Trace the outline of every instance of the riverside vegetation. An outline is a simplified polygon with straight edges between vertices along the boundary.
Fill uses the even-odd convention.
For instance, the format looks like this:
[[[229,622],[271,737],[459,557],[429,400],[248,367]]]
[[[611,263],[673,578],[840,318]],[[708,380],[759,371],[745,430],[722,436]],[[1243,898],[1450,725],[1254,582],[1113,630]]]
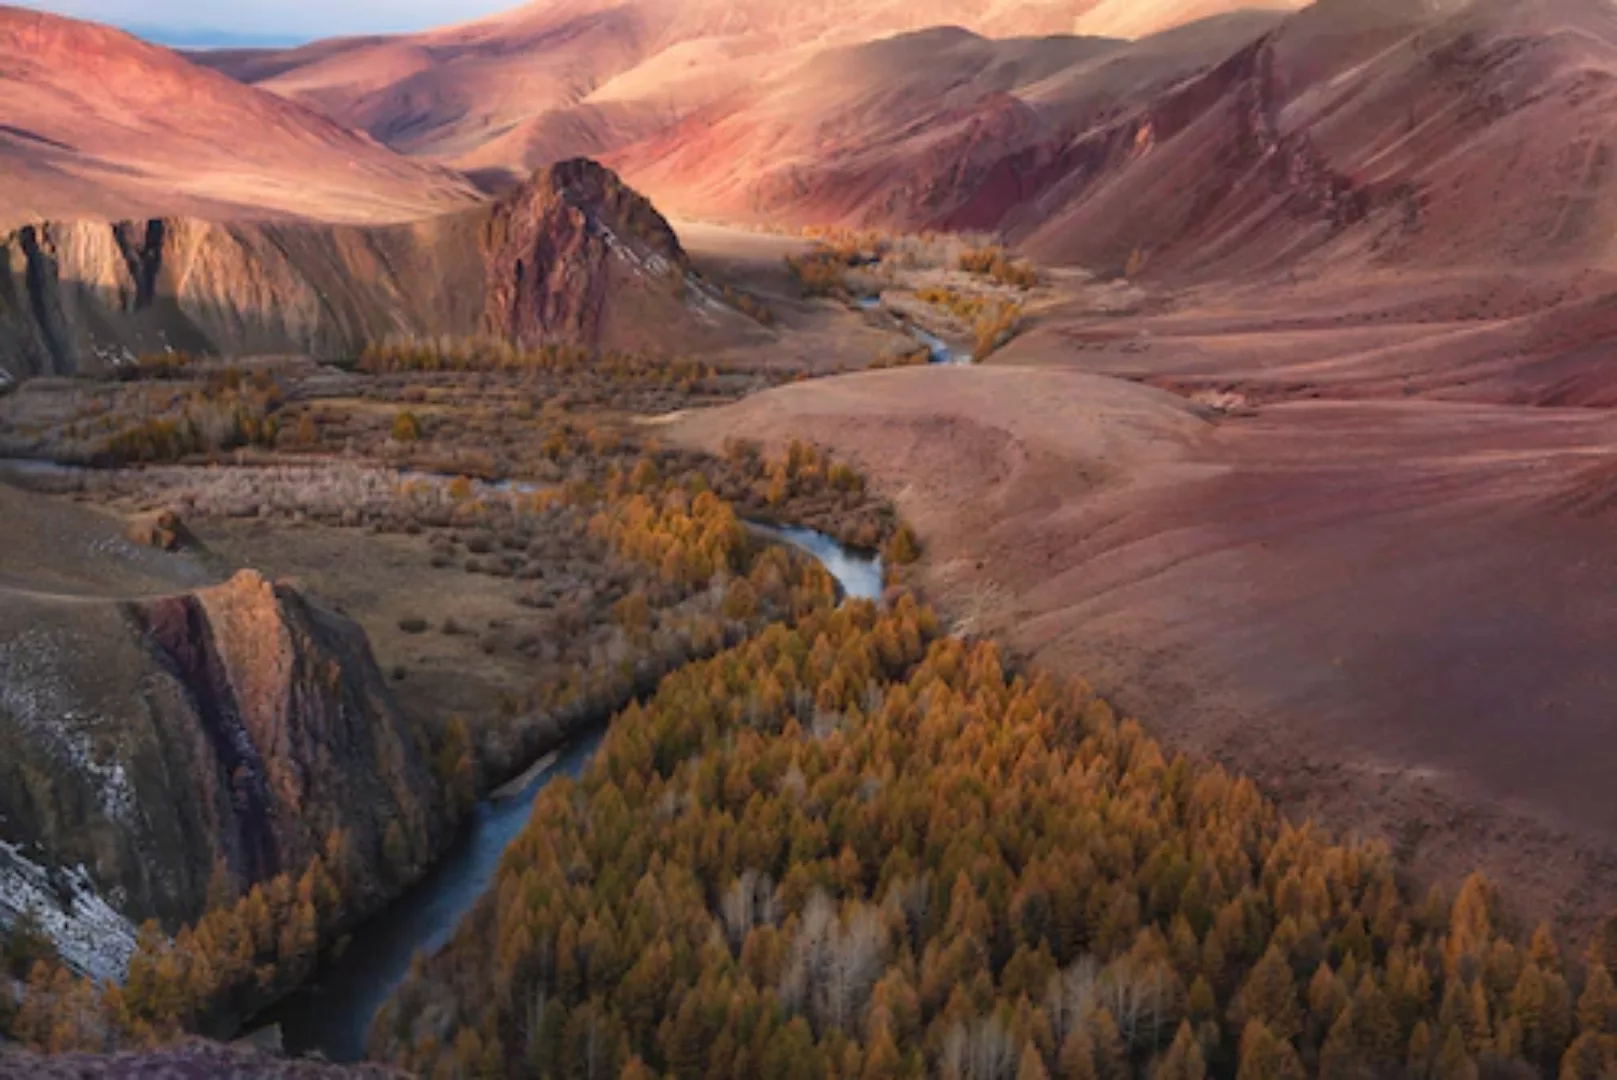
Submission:
[[[712,456],[665,448],[628,416],[647,399],[742,392],[752,374],[687,368],[678,379],[629,363],[604,376],[568,358],[414,346],[369,354],[364,373],[322,388],[317,375],[161,373],[163,393],[252,396],[278,418],[265,451],[312,463],[339,450],[379,466],[464,465],[457,478],[409,477],[372,502],[265,501],[253,511],[414,538],[425,563],[525,584],[514,604],[547,613],[546,633],[507,646],[538,663],[531,692],[492,715],[449,719],[422,732],[453,815],[572,723],[616,713],[600,754],[581,781],[553,783],[502,863],[497,883],[440,954],[423,958],[372,1028],[373,1054],[428,1076],[735,1076],[1016,1078],[1603,1075],[1617,1068],[1617,921],[1574,956],[1547,930],[1512,926],[1485,880],[1473,876],[1452,896],[1411,894],[1383,845],[1339,842],[1312,825],[1289,824],[1247,780],[1164,750],[1084,687],[1008,666],[993,644],[943,634],[932,611],[905,592],[887,606],[837,605],[819,568],[751,534],[744,518],[808,524],[905,565],[920,555],[916,538],[852,469],[801,443],[777,457],[739,441]],[[306,868],[245,886],[221,874],[207,914],[190,928],[145,927],[125,986],[99,986],[66,970],[26,918],[6,938],[0,1030],[39,1050],[102,1049],[219,1031],[302,977],[347,928],[345,839],[338,833]],[[72,415],[26,435],[39,446],[86,436]],[[128,482],[162,485],[161,468]]]
[[[787,268],[805,296],[849,300],[878,294],[910,297],[951,324],[949,328],[972,340],[974,359],[981,360],[1014,338],[1024,327],[1024,295],[1041,283],[1035,268],[1014,258],[999,244],[972,246],[956,238],[935,235],[900,236],[875,230],[829,230],[810,233],[814,243],[809,251],[786,258]],[[901,366],[907,359],[904,355],[881,359],[877,366]]]
[[[319,395],[312,373],[196,369],[180,360],[130,381],[160,383],[163,394],[191,403],[252,386],[276,403],[318,404],[320,420],[278,450],[309,466],[153,469],[89,474],[103,496],[163,502],[185,485],[187,516],[206,535],[208,521],[231,514],[243,486],[254,518],[269,525],[296,515],[320,527],[395,534],[417,545],[424,571],[486,575],[510,580],[513,617],[485,630],[442,623],[445,641],[473,633],[483,653],[506,653],[529,674],[529,688],[476,716],[415,716],[450,819],[464,819],[478,796],[580,728],[604,719],[672,669],[834,601],[834,583],[815,562],[748,529],[743,518],[812,525],[867,547],[887,546],[903,563],[915,557],[914,539],[854,470],[801,443],[772,459],[757,446],[736,441],[720,457],[666,449],[623,416],[532,386],[534,371],[571,370],[577,390],[605,386],[631,399],[639,387],[671,378],[647,365],[590,367],[553,354],[525,354],[517,383],[466,371],[466,351],[410,362],[420,373],[366,375],[357,396]],[[8,978],[0,986],[0,1032],[44,1051],[108,1049],[165,1042],[189,1032],[228,1036],[243,1019],[310,975],[323,951],[338,945],[353,923],[347,838],[335,832],[310,865],[260,882],[241,882],[218,866],[205,915],[190,927],[143,926],[126,984],[101,986],[73,974],[56,958],[33,920],[25,918],[5,937]],[[353,492],[329,481],[332,466],[316,464],[338,448],[392,462],[392,454],[435,454],[458,461],[462,449],[503,445],[488,434],[501,427],[521,430],[537,457],[488,458],[488,474],[534,467],[542,477],[499,488],[477,479],[416,475]],[[467,378],[494,378],[493,396],[544,397],[546,406],[502,414]],[[419,845],[394,822],[383,847],[405,875]],[[73,419],[34,438],[80,439]],[[428,618],[403,619],[405,633],[426,634]],[[365,362],[378,370],[398,366],[372,355]]]

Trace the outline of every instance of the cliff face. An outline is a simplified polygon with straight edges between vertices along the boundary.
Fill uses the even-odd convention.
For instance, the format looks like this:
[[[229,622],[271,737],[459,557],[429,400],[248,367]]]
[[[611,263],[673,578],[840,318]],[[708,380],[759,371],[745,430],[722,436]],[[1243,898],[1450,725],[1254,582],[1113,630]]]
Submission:
[[[663,286],[646,293],[666,292],[666,298],[677,302],[683,295],[690,264],[672,228],[645,198],[623,184],[614,173],[584,158],[555,165],[495,204],[484,230],[485,295],[484,326],[489,332],[526,345],[554,340],[591,342],[601,338],[612,289],[629,290],[629,276]]]
[[[0,923],[33,908],[72,965],[101,975],[118,975],[133,946],[132,924],[155,915],[171,926],[202,913],[216,862],[222,861],[239,887],[306,866],[334,829],[347,831],[351,861],[344,874],[351,911],[373,910],[415,876],[448,839],[436,782],[390,699],[361,630],[252,572],[243,572],[224,584],[177,596],[121,601],[11,593],[0,631]]]
[[[215,222],[184,218],[121,222],[40,222],[0,236],[0,368],[18,376],[99,371],[139,353],[171,349],[228,355],[308,353],[325,359],[352,356],[370,342],[401,336],[502,336],[523,344],[559,342],[617,347],[698,345],[722,329],[723,315],[691,280],[688,263],[668,223],[645,200],[596,163],[580,159],[549,167],[497,202],[404,225],[356,226],[277,222]]]

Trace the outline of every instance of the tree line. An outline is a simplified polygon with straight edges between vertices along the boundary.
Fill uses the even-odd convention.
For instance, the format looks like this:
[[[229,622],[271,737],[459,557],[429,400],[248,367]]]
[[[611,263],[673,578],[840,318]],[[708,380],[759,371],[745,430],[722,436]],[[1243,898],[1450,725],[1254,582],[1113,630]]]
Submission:
[[[1543,926],[1523,942],[1509,931],[1491,885],[1474,876],[1454,896],[1405,894],[1383,843],[1339,843],[1310,824],[1292,825],[1248,780],[1164,750],[1081,685],[1008,671],[994,645],[940,636],[933,614],[906,597],[885,614],[864,603],[815,612],[668,678],[649,703],[622,712],[582,781],[553,784],[503,861],[495,885],[442,953],[421,960],[372,1028],[373,1053],[428,1077],[959,1077],[974,1080],[1354,1076],[1602,1075],[1617,1066],[1617,998],[1610,979],[1617,929],[1608,926],[1581,961],[1568,960]]]

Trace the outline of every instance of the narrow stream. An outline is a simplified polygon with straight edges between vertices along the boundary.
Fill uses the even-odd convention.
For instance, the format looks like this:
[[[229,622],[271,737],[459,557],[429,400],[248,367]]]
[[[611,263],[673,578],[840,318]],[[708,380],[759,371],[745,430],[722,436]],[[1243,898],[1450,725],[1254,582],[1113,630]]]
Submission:
[[[973,356],[957,353],[946,341],[905,318],[902,320],[905,330],[916,340],[927,347],[929,352],[929,363],[935,365],[972,364],[974,360]],[[855,303],[861,310],[872,311],[881,309],[881,296],[859,298]]]
[[[749,522],[750,527],[762,534],[786,543],[818,560],[837,582],[844,597],[879,602],[885,589],[883,564],[879,555],[858,553],[829,536],[810,529],[794,526],[777,526]]]
[[[597,731],[568,745],[550,768],[533,776],[519,792],[482,802],[466,835],[407,895],[357,928],[347,949],[295,992],[255,1019],[254,1027],[278,1024],[286,1053],[293,1055],[320,1054],[333,1061],[348,1062],[363,1059],[370,1022],[384,1001],[406,976],[416,951],[433,952],[448,942],[458,923],[490,886],[504,850],[528,823],[535,798],[557,775],[579,776],[599,746],[605,731]],[[884,589],[880,556],[857,554],[828,536],[805,528],[753,525],[758,530],[815,557],[837,581],[844,597],[878,601]]]
[[[552,768],[532,778],[518,794],[479,803],[470,829],[409,893],[359,927],[340,958],[327,964],[315,977],[255,1020],[255,1026],[279,1024],[285,1052],[299,1057],[317,1052],[334,1061],[362,1060],[370,1021],[391,992],[405,979],[416,951],[431,953],[447,943],[458,923],[491,884],[503,852],[527,824],[536,796],[557,776],[579,777],[599,746],[605,730],[599,730],[574,741],[561,752]]]

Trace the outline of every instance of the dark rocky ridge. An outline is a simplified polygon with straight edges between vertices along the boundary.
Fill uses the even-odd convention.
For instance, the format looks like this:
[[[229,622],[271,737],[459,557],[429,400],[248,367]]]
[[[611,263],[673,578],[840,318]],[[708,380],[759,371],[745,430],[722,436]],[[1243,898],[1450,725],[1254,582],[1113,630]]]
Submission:
[[[0,741],[0,828],[10,860],[0,860],[0,922],[20,913],[5,909],[40,899],[25,875],[42,871],[80,896],[64,904],[57,937],[101,933],[76,925],[103,902],[132,922],[155,916],[171,927],[204,911],[214,865],[222,859],[238,888],[284,871],[299,874],[336,828],[347,832],[352,864],[344,868],[347,908],[356,915],[378,908],[418,875],[451,838],[438,787],[421,748],[399,715],[361,629],[249,570],[223,584],[176,596],[120,601],[44,595],[10,595],[0,636]],[[99,942],[68,943],[63,954],[83,969],[116,970],[116,958],[95,957]],[[388,849],[386,830],[396,820],[403,828],[405,850]]]
[[[307,353],[326,359],[352,356],[369,343],[399,337],[500,337],[527,346],[561,343],[618,348],[699,347],[744,321],[705,294],[669,225],[649,202],[596,162],[577,159],[550,166],[494,203],[402,225],[344,226],[281,222],[214,222],[185,218],[116,222],[40,222],[0,237],[0,368],[16,376],[96,372],[141,352],[172,350],[228,355]]]

